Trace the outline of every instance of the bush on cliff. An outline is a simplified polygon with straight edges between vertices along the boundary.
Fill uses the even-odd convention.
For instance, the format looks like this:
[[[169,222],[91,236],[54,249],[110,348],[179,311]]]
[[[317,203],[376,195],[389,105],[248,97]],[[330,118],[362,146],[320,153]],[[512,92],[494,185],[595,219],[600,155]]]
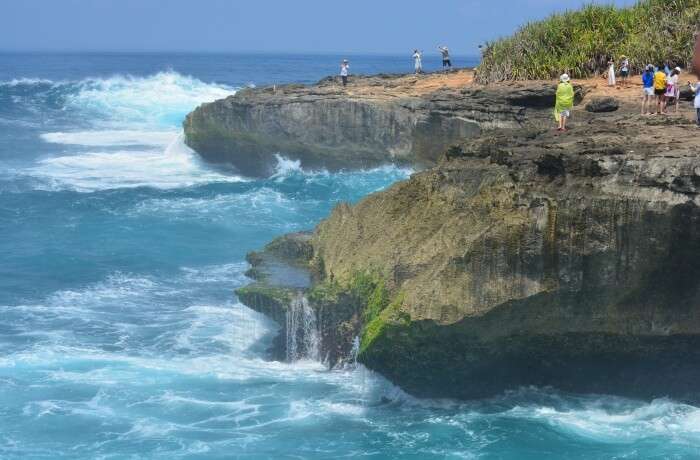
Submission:
[[[609,5],[588,5],[579,10],[556,14],[542,21],[529,23],[522,27],[512,36],[487,43],[483,51],[482,60],[476,72],[476,80],[481,83],[509,80],[550,79],[566,72],[576,78],[598,75],[606,70],[608,58],[612,55],[617,61],[622,54],[629,57],[633,71],[639,71],[647,64],[667,61],[686,67],[690,65],[696,29],[700,23],[700,0],[642,0],[632,7],[619,8]]]

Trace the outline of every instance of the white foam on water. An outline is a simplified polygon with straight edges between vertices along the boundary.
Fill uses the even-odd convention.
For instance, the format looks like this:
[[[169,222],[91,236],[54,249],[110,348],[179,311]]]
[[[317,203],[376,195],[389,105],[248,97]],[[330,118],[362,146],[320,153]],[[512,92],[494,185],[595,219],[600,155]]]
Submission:
[[[559,430],[571,432],[579,436],[609,443],[627,443],[654,436],[660,436],[674,438],[682,437],[695,439],[700,443],[700,408],[667,399],[658,399],[647,403],[610,396],[601,396],[597,397],[589,397],[575,407],[550,407],[545,405],[531,406],[517,406],[503,415],[510,417],[540,420]]]
[[[154,126],[176,126],[184,119],[185,115],[201,103],[209,102],[235,94],[235,89],[224,85],[203,82],[193,77],[182,75],[172,70],[145,77],[126,76],[118,75],[108,78],[86,79],[78,84],[78,91],[67,96],[67,107],[74,108],[101,116],[106,124],[117,124],[123,126],[140,126],[144,123]]]
[[[128,130],[105,130],[103,131],[55,132],[42,134],[40,138],[49,143],[69,145],[78,145],[95,147],[98,146],[146,146],[161,147],[165,148],[178,138],[179,132],[174,130],[168,131],[150,131]]]
[[[0,87],[11,87],[24,86],[47,85],[55,85],[54,81],[48,79],[32,78],[15,78],[15,79],[4,81],[0,81]]]
[[[163,189],[179,188],[218,182],[238,182],[246,180],[238,176],[226,175],[211,170],[200,162],[191,149],[184,144],[183,136],[179,135],[164,151],[148,151],[126,150],[114,152],[93,152],[48,158],[40,161],[38,165],[26,171],[31,175],[44,180],[51,190],[67,189],[82,192],[91,192],[110,189],[148,187]]]

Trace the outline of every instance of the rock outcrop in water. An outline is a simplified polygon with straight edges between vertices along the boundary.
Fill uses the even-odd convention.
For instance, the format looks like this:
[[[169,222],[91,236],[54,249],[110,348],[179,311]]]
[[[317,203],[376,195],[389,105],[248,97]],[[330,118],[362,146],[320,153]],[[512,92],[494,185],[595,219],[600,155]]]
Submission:
[[[547,84],[526,87],[506,93],[467,85],[471,74],[461,71],[456,74],[428,76],[394,76],[354,77],[350,85],[344,88],[331,78],[312,86],[290,85],[241,90],[233,96],[201,106],[187,116],[184,126],[187,144],[209,162],[228,165],[247,176],[268,176],[274,172],[278,155],[300,161],[303,168],[330,170],[366,168],[388,163],[416,165],[420,167],[433,165],[448,146],[459,139],[475,137],[484,129],[499,127],[518,127],[524,122],[524,106],[552,106],[555,88]]]
[[[519,107],[510,102],[508,113],[517,114],[517,122],[480,127],[480,136],[457,139],[445,150],[438,164],[352,206],[343,203],[309,235],[279,239],[251,261],[257,283],[238,292],[246,304],[283,321],[289,294],[301,291],[317,314],[321,356],[331,365],[341,365],[351,354],[354,337],[362,337],[358,360],[418,396],[470,398],[487,396],[522,385],[551,385],[567,391],[611,393],[643,397],[671,396],[699,401],[700,355],[700,145],[697,129],[687,117],[639,118],[636,106],[623,99],[616,112],[592,113],[576,108],[570,133],[552,131],[550,110],[527,103]],[[267,273],[267,260],[281,260],[308,273],[309,286],[281,287]],[[491,107],[524,97],[528,87],[496,86],[482,92],[498,95]],[[459,97],[481,90],[473,88]]]

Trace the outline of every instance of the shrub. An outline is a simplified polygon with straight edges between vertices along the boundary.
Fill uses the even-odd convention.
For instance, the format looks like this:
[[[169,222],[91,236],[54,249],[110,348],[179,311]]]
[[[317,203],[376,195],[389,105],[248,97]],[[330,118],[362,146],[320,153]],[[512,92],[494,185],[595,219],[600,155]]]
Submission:
[[[509,80],[550,79],[566,72],[576,79],[597,75],[606,70],[608,58],[613,57],[618,60],[621,55],[627,55],[634,71],[640,71],[647,64],[669,61],[674,64],[689,67],[692,57],[696,30],[700,21],[700,0],[641,0],[635,6],[620,9],[610,5],[586,5],[582,9],[553,15],[544,20],[525,24],[512,36],[487,43],[482,54],[482,61],[476,71],[476,81],[486,83]]]

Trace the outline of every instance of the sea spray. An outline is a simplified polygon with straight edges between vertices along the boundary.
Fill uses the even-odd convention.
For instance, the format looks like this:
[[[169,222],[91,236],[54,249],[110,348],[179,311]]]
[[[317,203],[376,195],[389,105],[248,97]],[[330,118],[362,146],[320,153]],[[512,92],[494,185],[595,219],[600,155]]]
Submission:
[[[286,355],[287,361],[291,362],[298,361],[303,359],[317,361],[319,358],[319,339],[318,324],[315,312],[304,295],[300,293],[293,298],[288,307],[286,314]]]

